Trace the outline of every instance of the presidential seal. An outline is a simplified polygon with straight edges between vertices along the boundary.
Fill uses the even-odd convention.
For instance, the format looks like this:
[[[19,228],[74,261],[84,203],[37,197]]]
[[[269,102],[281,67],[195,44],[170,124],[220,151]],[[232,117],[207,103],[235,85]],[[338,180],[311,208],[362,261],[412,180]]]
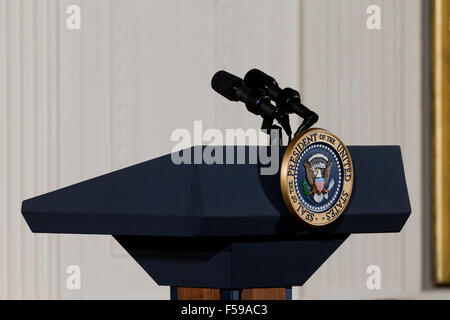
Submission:
[[[334,221],[343,213],[351,197],[354,176],[352,160],[348,149],[339,138],[327,130],[314,128],[305,131],[298,135],[290,142],[283,159],[281,167],[281,188],[284,201],[292,215],[297,219],[311,226],[324,226]]]

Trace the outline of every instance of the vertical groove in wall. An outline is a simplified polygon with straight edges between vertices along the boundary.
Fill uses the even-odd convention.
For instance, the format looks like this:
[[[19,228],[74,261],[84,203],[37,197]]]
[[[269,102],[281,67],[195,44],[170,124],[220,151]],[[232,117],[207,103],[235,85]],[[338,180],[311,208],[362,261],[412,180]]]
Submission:
[[[335,110],[332,119],[334,126],[330,129],[344,139],[346,136],[346,125],[342,125],[344,120],[347,124],[351,116],[347,113],[348,103],[346,88],[348,87],[349,77],[346,62],[348,53],[345,50],[348,39],[347,31],[345,27],[349,21],[348,12],[348,0],[342,0],[340,1],[335,1],[336,7],[331,11],[336,16],[333,29],[335,33],[333,37],[336,39],[336,46],[334,52],[335,59],[333,62],[336,66],[334,70],[334,74],[330,80],[335,88],[334,98],[332,97],[334,105],[327,106]],[[335,266],[330,268],[332,272],[333,291],[337,291],[343,289],[347,286],[349,281],[348,277],[348,273],[343,273],[345,262],[348,258],[348,252],[344,247],[338,252]]]
[[[362,114],[363,98],[364,100],[362,81],[364,77],[364,63],[363,63],[365,55],[364,39],[365,39],[363,27],[364,23],[360,18],[361,12],[361,8],[354,3],[358,0],[352,0],[353,14],[354,15],[353,19],[352,30],[356,30],[356,34],[354,38],[353,52],[355,60],[353,62],[360,68],[351,68],[354,72],[354,82],[353,91],[354,99],[352,103],[352,109],[354,113],[353,118],[352,140],[352,144],[360,143],[363,136]],[[351,248],[355,257],[355,258],[352,262],[351,272],[352,271],[354,281],[360,281],[361,277],[358,274],[358,265],[363,266],[364,261],[362,240],[360,235],[355,243],[354,247]],[[351,240],[353,236],[349,238]]]
[[[43,129],[44,125],[42,119],[44,111],[42,107],[44,105],[43,86],[43,76],[44,76],[42,63],[43,51],[42,53],[43,43],[43,31],[44,27],[43,12],[43,6],[41,2],[33,2],[35,6],[34,19],[34,35],[35,39],[34,48],[34,89],[35,121],[36,125],[35,132],[35,139],[36,147],[35,176],[35,194],[45,191],[45,169],[43,166],[45,159],[43,148],[45,151],[45,142],[41,139],[44,135]],[[45,258],[43,247],[45,239],[43,235],[34,235],[35,259],[35,283],[36,291],[35,299],[43,298],[42,289],[44,286],[44,278],[42,262]]]
[[[5,257],[6,259],[7,252],[6,237],[5,239],[6,227],[5,223],[6,217],[6,210],[4,206],[5,204],[7,194],[6,193],[5,176],[6,172],[5,149],[5,145],[6,135],[4,131],[5,127],[6,108],[5,97],[5,88],[6,84],[4,79],[5,69],[5,64],[4,49],[0,53],[0,256]],[[7,280],[5,263],[0,261],[0,299],[6,299],[6,282]],[[4,1],[0,1],[0,47],[5,48],[4,37],[5,28],[4,23],[5,19],[4,14],[5,10]]]
[[[58,104],[56,99],[57,97],[57,58],[56,54],[57,42],[57,22],[58,13],[56,9],[56,1],[54,0],[49,1],[49,18],[48,53],[48,67],[49,76],[48,80],[49,110],[49,190],[53,190],[57,188],[58,184],[57,179],[58,164],[57,163],[58,152],[57,137],[58,134],[57,129],[57,114]],[[49,235],[49,255],[48,259],[49,287],[49,291],[48,295],[50,299],[56,298],[56,294],[57,266],[56,258],[57,252],[57,236],[53,235]]]
[[[55,98],[56,110],[54,119],[55,133],[55,173],[55,187],[58,188],[60,187],[60,120],[60,53],[60,32],[61,28],[60,21],[60,0],[55,0],[55,19],[54,17],[55,25],[55,60]],[[55,274],[60,275],[61,273],[59,261],[60,261],[60,235],[53,235],[56,243],[55,250],[53,257],[53,263],[55,270]],[[54,285],[53,287],[54,291],[53,298],[60,298],[60,291],[59,293],[60,285],[60,277],[56,276]]]
[[[49,141],[49,108],[48,85],[48,64],[49,60],[48,43],[50,40],[48,39],[49,27],[48,22],[50,18],[48,14],[48,2],[41,3],[40,16],[42,17],[40,31],[40,46],[39,55],[40,59],[39,63],[40,67],[40,109],[40,140],[41,174],[40,178],[41,186],[41,193],[49,190],[50,184]],[[40,299],[49,299],[49,285],[51,276],[48,269],[49,249],[49,236],[45,234],[39,235],[40,241],[40,260],[39,264],[40,284]]]
[[[213,25],[214,29],[213,44],[213,50],[214,54],[213,61],[213,73],[217,70],[219,70],[218,57],[218,13],[219,15],[218,8],[218,1],[220,0],[214,0],[213,11]],[[218,104],[217,95],[214,95],[213,101],[214,109],[214,113],[213,118],[214,116],[213,126],[218,129],[218,116],[219,118],[218,109]]]
[[[21,150],[21,199],[29,198],[35,194],[35,169],[36,157],[35,130],[36,118],[34,104],[35,99],[34,96],[35,92],[33,82],[35,78],[34,57],[35,40],[33,31],[34,27],[34,2],[25,1],[21,1],[21,13],[20,22],[22,26],[21,39],[21,54],[20,58],[21,62],[21,103],[22,107],[21,132],[22,145]],[[30,231],[24,220],[19,213],[18,216],[21,222],[22,242],[22,263],[21,270],[23,275],[22,288],[22,298],[27,299],[35,298],[36,288],[36,256],[34,236]]]
[[[392,52],[388,52],[387,50],[389,40],[394,31],[392,30],[393,24],[393,19],[391,18],[392,12],[391,7],[388,6],[385,0],[380,0],[380,7],[383,13],[382,18],[382,27],[384,31],[382,35],[380,53],[381,51],[381,65],[383,66],[381,70],[380,79],[381,84],[380,89],[381,97],[380,101],[381,103],[379,107],[381,115],[380,120],[383,130],[379,130],[379,140],[384,144],[388,143],[389,135],[386,133],[392,129],[392,125],[386,117],[387,111],[390,107],[389,102],[390,97],[386,97],[387,92],[387,88],[386,84],[393,75],[386,76],[389,72],[393,72],[395,70],[392,68],[386,72],[386,69],[390,67],[387,64],[388,59],[392,56]],[[388,30],[391,32],[386,32]]]
[[[385,83],[386,55],[385,49],[387,40],[392,32],[393,31],[389,29],[392,25],[389,18],[390,13],[384,0],[380,0],[379,4],[382,14],[382,30],[384,30],[378,44],[379,48],[377,51],[377,56],[379,56],[379,62],[381,66],[379,77],[376,82],[380,84],[377,91],[379,96],[378,104],[378,112],[380,116],[378,120],[377,125],[374,129],[377,135],[377,139],[382,145],[386,144],[387,137],[385,133],[390,129],[389,123],[385,122],[385,118],[387,103],[385,88]],[[386,258],[392,250],[392,246],[386,247],[389,240],[389,235],[383,234],[379,237],[377,245],[377,240],[374,241],[375,252],[376,258],[382,270],[388,270],[392,273],[392,264],[391,257]],[[396,279],[394,277],[388,285],[394,284]],[[382,281],[382,287],[386,288],[386,282]],[[378,36],[381,32],[374,31],[373,33]],[[390,30],[391,32],[386,32],[386,30]]]
[[[129,10],[127,1],[121,0],[113,0],[112,5],[112,46],[111,50],[112,60],[112,82],[111,86],[112,98],[112,123],[111,127],[112,145],[112,164],[114,170],[126,165],[129,154],[128,146],[129,134],[129,76],[128,45],[129,41],[128,36],[128,14]]]
[[[12,269],[11,258],[10,231],[10,220],[9,216],[10,210],[10,200],[11,192],[9,184],[10,179],[9,166],[10,162],[9,155],[10,141],[9,143],[10,135],[10,124],[9,120],[10,116],[11,93],[10,86],[10,74],[11,72],[9,47],[11,42],[10,29],[10,4],[8,0],[4,0],[5,2],[5,76],[6,84],[5,85],[6,107],[5,114],[5,134],[6,138],[5,149],[5,155],[6,165],[5,178],[7,194],[5,201],[5,223],[6,259],[5,263],[6,267],[5,282],[5,298],[8,299],[11,297],[11,278],[9,274]]]
[[[129,145],[130,139],[130,114],[129,91],[129,74],[130,66],[128,53],[129,49],[129,2],[124,0],[113,0],[110,5],[111,35],[111,113],[110,111],[111,119],[111,165],[114,170],[124,167],[128,162],[130,155]],[[110,243],[110,257],[124,256],[124,252],[112,237]]]
[[[41,60],[42,66],[41,70],[42,76],[41,80],[42,82],[41,92],[42,98],[42,106],[41,104],[42,116],[41,121],[43,121],[41,129],[42,155],[43,163],[41,163],[42,168],[44,169],[41,178],[43,182],[43,190],[50,190],[50,166],[49,151],[50,147],[49,130],[50,125],[49,120],[49,94],[48,84],[50,75],[48,71],[49,56],[48,43],[50,41],[49,36],[50,25],[49,27],[48,0],[42,6],[42,44],[41,42],[42,50]],[[41,236],[41,253],[40,270],[42,282],[40,282],[41,290],[40,289],[41,299],[49,299],[49,284],[51,275],[49,271],[49,265],[48,261],[50,254],[49,236],[45,234]]]
[[[8,261],[9,257],[8,242],[8,199],[9,195],[8,188],[8,167],[9,163],[8,158],[8,110],[9,106],[8,89],[8,66],[9,64],[7,48],[8,40],[8,6],[6,0],[0,2],[1,7],[0,14],[0,22],[1,26],[0,33],[0,45],[5,50],[0,50],[0,138],[0,146],[1,150],[0,157],[0,219],[0,255],[5,258],[0,263],[0,299],[6,299],[8,296],[8,288],[9,284],[8,275]]]
[[[395,59],[397,55],[395,43],[395,39],[397,36],[396,22],[399,12],[396,11],[395,2],[391,1],[383,1],[382,5],[383,15],[382,27],[384,32],[383,51],[383,109],[383,115],[382,120],[384,123],[384,128],[382,138],[383,144],[400,144],[399,137],[395,135],[395,112],[402,106],[396,104],[397,96],[402,93],[394,91],[397,79],[396,75],[399,71],[395,63]],[[398,234],[386,234],[383,238],[383,271],[387,270],[392,278],[392,281],[383,283],[384,287],[394,292],[399,292],[401,289],[401,280],[398,276],[399,272],[400,260],[401,253],[399,251],[400,239]]]
[[[348,145],[357,143],[360,138],[360,134],[361,126],[360,122],[361,106],[361,86],[360,88],[361,77],[362,31],[361,15],[359,6],[355,5],[355,0],[350,0],[348,3],[349,18],[346,27],[346,33],[348,38],[347,51],[347,60],[346,62],[348,69],[349,84],[347,89],[348,93],[348,99],[345,113],[349,115],[340,114],[345,121],[346,116],[353,126],[346,126],[344,120],[343,138]],[[347,260],[343,270],[347,270],[348,278],[345,285],[346,290],[350,290],[354,284],[360,282],[358,275],[362,264],[361,244],[360,241],[351,241],[355,236],[351,236],[343,246],[347,255],[346,260]],[[352,66],[360,66],[358,69]]]
[[[39,112],[38,105],[38,89],[37,85],[38,81],[38,48],[39,48],[37,35],[38,31],[38,10],[37,2],[33,0],[31,9],[32,15],[32,22],[31,26],[32,34],[32,64],[33,73],[32,82],[32,91],[33,119],[33,140],[32,144],[34,145],[33,164],[33,184],[32,191],[33,195],[37,194],[39,189],[38,184],[39,157],[38,154],[38,113]],[[34,269],[33,298],[38,300],[39,296],[38,283],[39,275],[39,258],[40,260],[38,242],[41,240],[35,235],[32,236],[34,257],[33,261]]]
[[[396,9],[397,1],[393,5],[393,11],[395,12],[395,16],[399,15],[400,19],[394,19],[393,24],[396,25],[395,29],[394,44],[397,40],[398,42],[403,38],[402,29],[405,22],[404,8]],[[398,265],[397,266],[397,272],[400,274],[404,274],[405,260],[403,246],[403,233],[396,236],[397,246],[397,251],[396,255]],[[404,71],[400,63],[401,59],[404,55],[404,47],[403,45],[398,48],[394,46],[394,53],[393,51],[394,60],[398,61],[396,65],[400,65],[400,68],[394,68],[399,78],[397,82],[400,86],[403,81]],[[399,91],[395,91],[393,105],[396,106],[394,113],[399,112],[403,109],[404,105],[402,98],[403,96],[403,90]],[[393,129],[393,134],[396,138],[396,143],[400,145],[402,149],[405,142],[403,138],[396,135],[397,122],[400,122],[400,126],[403,126],[406,121],[400,121],[401,117],[398,117],[392,121]],[[404,294],[404,277],[402,276],[398,276],[398,281],[399,291]],[[403,1],[399,4],[403,7]],[[404,23],[400,23],[398,20],[402,21]],[[400,99],[399,103],[396,102]]]
[[[46,78],[46,91],[45,91],[47,106],[46,104],[47,113],[46,111],[47,120],[46,118],[47,126],[46,130],[47,156],[47,172],[48,176],[47,185],[47,189],[51,191],[52,185],[52,164],[51,160],[52,140],[52,131],[51,114],[52,110],[51,91],[51,77],[52,79],[51,66],[52,59],[51,50],[51,43],[52,39],[51,36],[52,31],[51,18],[51,2],[46,1],[46,40],[45,44],[46,48],[46,57],[45,55],[46,62],[45,66]],[[52,276],[50,258],[52,254],[52,243],[50,235],[46,235],[46,240],[47,260],[45,261],[48,278],[46,298],[51,299],[51,286]]]
[[[264,46],[260,46],[263,48],[263,51],[269,53],[272,45],[271,32],[275,26],[273,24],[273,20],[271,14],[271,9],[270,4],[270,0],[265,0],[264,2],[262,1],[258,1],[261,3],[259,7],[262,12],[264,12],[264,16],[266,17],[267,21],[267,23],[261,24],[261,30],[267,35],[264,39]],[[266,54],[265,56],[264,54],[264,65],[265,65],[270,69],[274,68],[273,67],[273,62],[271,65],[271,58],[270,54]]]
[[[405,72],[404,63],[400,64],[399,77],[399,84],[400,88],[399,92],[401,92],[400,96],[399,111],[399,118],[403,120],[405,115],[403,113],[405,105],[404,104],[404,84]],[[400,20],[405,22],[403,23],[399,23],[399,39],[404,39],[404,32],[406,16],[405,15],[405,3],[406,2],[402,1],[398,3],[399,9],[398,11],[400,16]],[[402,144],[405,142],[404,135],[405,121],[400,121],[400,141]],[[398,49],[398,53],[401,58],[405,55],[405,46],[401,45]]]
[[[374,30],[368,31],[367,29],[366,33],[369,40],[369,48],[368,52],[369,62],[369,75],[368,73],[369,81],[369,100],[368,109],[366,113],[366,129],[368,133],[367,138],[364,142],[368,144],[375,144],[376,139],[374,130],[373,130],[376,116],[375,112],[370,112],[371,110],[375,110],[378,106],[375,102],[375,94],[374,90],[375,84],[375,72],[376,72],[374,56],[376,55],[377,48],[375,44],[374,35]],[[376,241],[374,241],[373,237],[367,237],[367,247],[364,249],[367,251],[370,258],[365,262],[371,264],[376,264]],[[379,234],[373,236],[379,241],[381,240],[383,235]],[[372,3],[368,3],[367,6],[371,4]]]
[[[299,88],[302,88],[304,85],[304,80],[305,82],[303,71],[304,61],[302,53],[303,45],[302,41],[303,37],[303,27],[304,19],[303,15],[304,7],[304,1],[300,1],[299,3],[298,12],[299,19],[298,27],[300,28],[298,41],[299,63],[298,75],[299,83]],[[304,293],[303,287],[294,288],[291,289],[293,294],[292,298],[300,300],[303,297]]]
[[[370,43],[370,34],[366,26],[366,9],[371,2],[370,0],[364,0],[359,7],[359,14],[365,16],[360,26],[362,34],[362,51],[361,64],[360,66],[362,70],[361,81],[362,98],[360,118],[361,120],[361,136],[359,143],[363,144],[365,143],[370,144],[370,122],[371,99],[370,94],[372,85],[370,80],[371,71],[370,54],[371,50]],[[373,262],[370,247],[371,244],[369,236],[363,235],[357,237],[353,236],[356,240],[360,240],[362,258],[359,272],[361,273],[361,268],[365,267]],[[360,291],[366,286],[362,283],[358,287]],[[361,283],[365,277],[365,269],[364,271],[364,275],[359,278]]]
[[[231,52],[233,33],[232,21],[233,5],[231,1],[224,1],[218,0],[215,12],[216,22],[215,24],[216,28],[215,50],[216,58],[216,68],[219,69],[230,70],[230,72],[236,72],[232,69],[236,67],[234,67],[231,62],[232,59]],[[215,96],[216,106],[216,113],[215,122],[218,129],[223,129],[227,127],[229,123],[233,123],[229,119],[232,111],[230,107],[225,105],[226,103],[223,98]]]
[[[21,290],[22,286],[21,259],[23,253],[21,246],[21,227],[17,209],[20,201],[21,185],[20,186],[21,174],[20,170],[21,142],[21,130],[20,126],[21,116],[21,98],[20,57],[20,1],[10,2],[10,36],[9,34],[10,64],[9,81],[11,85],[9,89],[11,107],[9,117],[9,129],[10,145],[8,157],[10,161],[9,170],[9,183],[11,192],[10,201],[8,212],[11,218],[9,219],[10,263],[11,269],[16,271],[9,274],[11,287],[10,296],[12,298],[19,299],[22,294]]]
[[[333,132],[338,133],[339,129],[340,94],[339,90],[340,88],[339,81],[341,68],[340,45],[342,40],[341,27],[339,23],[340,17],[340,6],[343,4],[339,1],[327,1],[328,14],[327,19],[329,22],[327,32],[327,42],[330,46],[329,51],[327,51],[327,57],[329,68],[329,74],[326,80],[330,89],[328,100],[326,107],[329,115],[327,128]],[[334,259],[330,259],[324,271],[327,276],[322,290],[328,290],[336,292],[341,281],[339,277],[340,265],[342,257],[342,251],[337,251],[334,256]],[[333,55],[329,53],[333,51]]]
[[[351,110],[351,105],[352,101],[351,96],[351,89],[353,80],[350,68],[350,58],[352,57],[351,42],[350,25],[352,21],[352,12],[350,2],[352,0],[345,0],[340,9],[340,15],[341,33],[343,37],[340,47],[340,56],[342,60],[341,67],[342,69],[340,73],[346,81],[339,81],[340,85],[340,102],[339,125],[339,129],[338,133],[347,143],[351,143],[351,126],[346,125],[347,121],[351,123],[353,118]],[[339,266],[340,270],[351,270],[353,257],[352,250],[348,250],[348,246],[343,246]],[[340,280],[339,287],[349,291],[353,278],[353,274],[349,272],[344,272],[341,277],[337,276]]]
[[[47,150],[47,173],[48,174],[47,187],[48,191],[52,189],[52,126],[51,118],[52,110],[51,84],[52,74],[51,66],[52,60],[51,44],[52,38],[52,27],[51,2],[46,0],[46,10],[47,16],[46,27],[46,57],[45,55],[46,63],[46,92],[45,92],[47,104],[47,114],[46,112],[47,119],[46,142],[48,147]],[[46,273],[48,276],[48,283],[46,283],[46,298],[51,300],[52,273],[50,260],[52,253],[52,240],[50,235],[46,235],[47,256],[45,261],[46,269]]]
[[[80,143],[80,177],[83,181],[87,178],[85,176],[86,172],[85,164],[86,142],[87,137],[86,136],[85,124],[86,118],[86,103],[85,80],[86,71],[85,54],[85,36],[83,36],[83,31],[78,33],[79,34],[80,52],[80,96],[81,104],[80,108],[81,112],[80,121],[81,136]],[[84,251],[85,241],[84,237],[80,236],[78,238],[80,244],[79,248],[80,266],[84,266]],[[80,0],[80,8],[85,8],[85,0]],[[80,295],[80,299],[83,299],[85,295],[84,290],[81,290]]]
[[[397,72],[398,77],[397,82],[397,87],[398,93],[396,102],[399,107],[398,109],[397,120],[395,126],[399,135],[399,141],[402,147],[402,152],[404,157],[404,147],[406,142],[404,138],[404,132],[405,122],[400,120],[405,118],[404,117],[403,111],[405,107],[403,98],[404,90],[403,85],[405,74],[404,64],[402,62],[402,58],[404,55],[404,45],[400,45],[404,37],[404,29],[405,23],[400,23],[400,21],[405,21],[406,17],[404,11],[404,1],[400,2],[395,2],[396,6],[396,11],[401,17],[396,24],[396,31],[397,38],[396,42],[399,46],[396,53],[398,67]],[[407,261],[405,243],[405,233],[400,234],[400,249],[401,255],[400,270],[402,270],[401,285],[402,289],[405,293],[407,279],[405,270],[406,266],[405,262]],[[419,285],[419,286],[423,285],[421,280]]]
[[[23,199],[24,191],[24,113],[24,98],[25,94],[24,89],[24,21],[23,17],[24,11],[24,5],[23,0],[19,0],[18,4],[19,8],[18,20],[19,26],[19,71],[18,69],[19,77],[19,128],[18,132],[20,137],[19,142],[19,160],[18,158],[19,172],[18,180],[19,186],[19,199]],[[22,217],[20,217],[20,210],[16,211],[19,224],[20,258],[18,269],[21,272],[20,295],[21,300],[25,298],[25,258],[26,254],[25,249],[24,225]],[[19,201],[15,208],[20,208]]]
[[[329,6],[331,1],[326,1],[326,14],[325,21],[321,22],[325,25],[325,49],[326,55],[325,53],[326,61],[325,60],[326,67],[326,75],[323,82],[325,86],[325,90],[324,91],[326,95],[325,101],[326,103],[324,107],[326,116],[324,126],[328,128],[330,121],[330,107],[329,109],[330,101],[330,93],[331,95],[329,82],[328,80],[330,76],[330,65],[328,57],[328,53],[330,52],[330,37],[329,33],[330,27],[330,10]]]

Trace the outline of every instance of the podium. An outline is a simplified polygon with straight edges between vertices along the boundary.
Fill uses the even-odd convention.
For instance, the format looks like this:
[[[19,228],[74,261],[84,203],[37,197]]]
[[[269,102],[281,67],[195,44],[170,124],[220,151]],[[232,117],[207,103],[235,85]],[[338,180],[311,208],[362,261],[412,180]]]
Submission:
[[[170,154],[39,196],[23,201],[22,214],[33,233],[111,234],[151,277],[158,285],[171,286],[171,299],[290,299],[292,286],[301,286],[352,233],[376,233],[399,232],[409,217],[411,210],[399,146],[349,146],[353,161],[355,178],[352,197],[344,213],[338,220],[324,227],[310,228],[298,222],[291,216],[282,199],[279,175],[260,175],[261,163],[249,163],[249,153],[262,151],[263,146],[224,147],[223,154],[234,152],[235,161],[240,152],[244,153],[247,164],[187,164],[177,165],[173,163]],[[280,147],[279,165],[286,147]],[[193,156],[196,146],[181,152],[189,152]]]

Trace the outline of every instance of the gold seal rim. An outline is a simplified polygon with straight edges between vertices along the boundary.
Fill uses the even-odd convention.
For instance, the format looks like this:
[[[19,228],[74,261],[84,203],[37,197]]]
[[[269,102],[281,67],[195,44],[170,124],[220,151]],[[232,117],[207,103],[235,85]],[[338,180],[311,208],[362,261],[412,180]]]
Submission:
[[[282,160],[280,175],[281,192],[284,201],[291,215],[297,220],[310,227],[320,227],[328,225],[338,219],[344,212],[347,206],[350,201],[353,189],[354,179],[354,169],[351,155],[345,143],[335,134],[323,128],[311,128],[306,130],[300,135],[297,136],[289,143]],[[297,212],[289,196],[288,183],[288,166],[293,150],[297,145],[298,141],[311,133],[313,131],[325,133],[331,136],[341,143],[349,158],[351,173],[351,178],[348,182],[344,180],[341,192],[340,191],[339,198],[345,190],[348,192],[348,199],[344,204],[342,210],[334,217],[324,223],[320,223],[314,224],[302,218]],[[327,144],[330,145],[330,142],[322,141]],[[319,214],[324,214],[331,209],[321,213]],[[343,164],[342,157],[339,157]],[[333,208],[337,205],[335,204],[332,208]],[[295,189],[296,193],[297,189]]]

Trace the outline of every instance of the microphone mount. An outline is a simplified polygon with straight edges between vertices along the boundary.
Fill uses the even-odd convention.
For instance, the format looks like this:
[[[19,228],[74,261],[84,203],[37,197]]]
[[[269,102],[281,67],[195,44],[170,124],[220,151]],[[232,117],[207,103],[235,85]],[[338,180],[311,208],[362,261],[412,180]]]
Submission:
[[[218,71],[212,79],[211,84],[214,90],[229,100],[244,102],[248,111],[256,115],[260,115],[263,119],[261,129],[270,135],[271,130],[280,128],[279,126],[273,125],[274,120],[276,119],[290,139],[292,134],[292,131],[290,125],[288,112],[279,108],[271,103],[270,96],[260,89],[253,90],[248,87],[242,79],[225,71]]]
[[[296,131],[294,135],[295,136],[301,132],[309,128],[317,122],[319,118],[317,114],[309,109],[301,103],[301,98],[299,92],[291,88],[281,89],[274,78],[257,69],[252,69],[245,75],[244,80],[245,84],[252,90],[258,90],[266,93],[276,104],[279,109],[283,110],[289,114],[294,113],[303,118],[303,122]]]

